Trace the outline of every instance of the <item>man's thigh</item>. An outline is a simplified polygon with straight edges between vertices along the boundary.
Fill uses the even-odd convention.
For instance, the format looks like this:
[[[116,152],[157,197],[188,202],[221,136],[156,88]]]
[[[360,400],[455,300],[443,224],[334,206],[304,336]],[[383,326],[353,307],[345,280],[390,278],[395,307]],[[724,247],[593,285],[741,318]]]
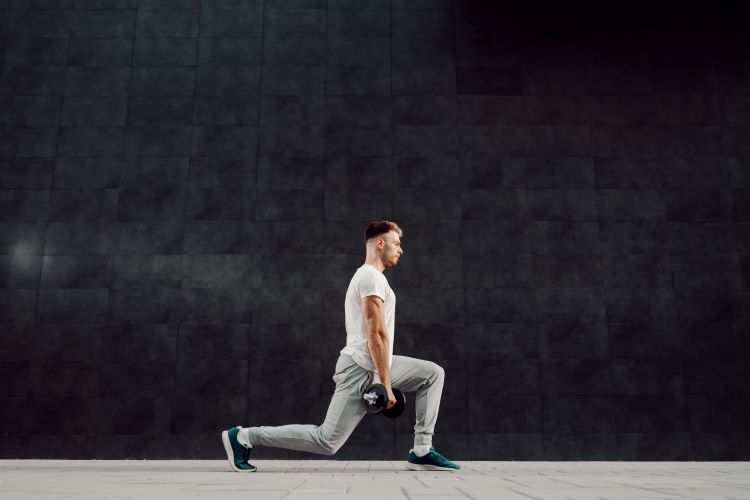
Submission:
[[[410,357],[394,355],[390,373],[392,387],[397,388],[405,392],[410,392],[417,391],[431,377],[443,369],[434,362]]]
[[[356,364],[341,372],[337,372],[334,376],[336,383],[336,389],[331,399],[324,422],[321,426],[323,433],[330,442],[344,442],[357,426],[366,413],[362,401],[362,394],[368,383],[370,376],[369,372]]]

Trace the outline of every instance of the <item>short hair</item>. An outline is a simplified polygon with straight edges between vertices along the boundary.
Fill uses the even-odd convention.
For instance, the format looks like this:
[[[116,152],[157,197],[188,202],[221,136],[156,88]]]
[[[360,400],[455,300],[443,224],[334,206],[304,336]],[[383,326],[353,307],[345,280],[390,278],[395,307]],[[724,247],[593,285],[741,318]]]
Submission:
[[[403,235],[403,231],[395,222],[386,220],[372,221],[367,227],[364,233],[365,244],[369,240],[392,230],[397,232],[401,236]]]

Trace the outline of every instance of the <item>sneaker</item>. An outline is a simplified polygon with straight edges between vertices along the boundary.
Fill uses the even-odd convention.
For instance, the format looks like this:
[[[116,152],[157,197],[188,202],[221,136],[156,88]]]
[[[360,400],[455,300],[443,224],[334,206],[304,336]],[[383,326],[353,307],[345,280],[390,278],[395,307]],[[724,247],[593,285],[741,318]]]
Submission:
[[[456,470],[461,468],[459,465],[448,460],[444,457],[433,447],[431,447],[429,452],[425,455],[421,457],[415,454],[413,450],[410,450],[406,465],[409,470]]]
[[[251,452],[251,448],[246,447],[238,441],[237,436],[241,428],[240,425],[222,432],[222,441],[230,464],[231,470],[239,472],[254,472],[258,469],[247,461]]]

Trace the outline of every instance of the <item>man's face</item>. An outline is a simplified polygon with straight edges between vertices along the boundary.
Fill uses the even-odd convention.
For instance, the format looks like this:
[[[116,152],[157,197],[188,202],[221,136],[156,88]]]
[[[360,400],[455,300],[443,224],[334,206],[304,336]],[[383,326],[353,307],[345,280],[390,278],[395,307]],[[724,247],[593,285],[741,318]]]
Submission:
[[[391,267],[396,265],[403,252],[399,235],[396,231],[390,231],[383,235],[384,244],[381,255],[381,259],[385,267]]]

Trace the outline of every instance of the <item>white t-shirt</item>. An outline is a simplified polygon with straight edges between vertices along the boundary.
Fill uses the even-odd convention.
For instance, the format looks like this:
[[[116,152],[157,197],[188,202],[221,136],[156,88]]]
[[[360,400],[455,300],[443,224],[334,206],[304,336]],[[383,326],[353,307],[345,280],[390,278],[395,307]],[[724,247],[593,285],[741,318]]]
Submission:
[[[340,352],[351,356],[357,364],[368,370],[378,373],[375,367],[369,351],[367,337],[367,325],[363,314],[361,301],[365,296],[376,295],[384,299],[384,309],[385,325],[389,340],[388,355],[388,365],[390,370],[393,354],[396,295],[389,285],[386,276],[371,264],[363,264],[355,272],[350,282],[345,299],[345,323],[347,336],[346,345]]]

